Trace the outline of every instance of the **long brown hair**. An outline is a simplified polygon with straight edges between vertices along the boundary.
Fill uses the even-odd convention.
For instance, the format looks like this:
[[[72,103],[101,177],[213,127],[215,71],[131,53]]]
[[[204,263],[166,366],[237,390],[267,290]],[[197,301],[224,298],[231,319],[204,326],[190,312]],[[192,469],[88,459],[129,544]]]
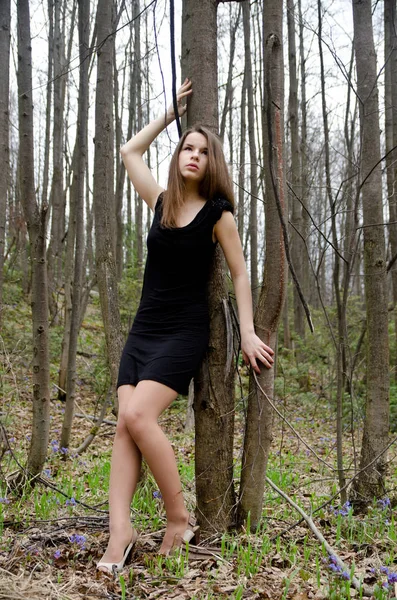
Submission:
[[[163,210],[161,222],[163,226],[170,227],[176,227],[176,217],[178,213],[178,209],[183,205],[184,201],[185,184],[179,168],[179,163],[178,158],[187,137],[191,132],[197,132],[203,135],[207,139],[208,157],[208,161],[205,175],[199,186],[199,191],[200,195],[208,200],[211,200],[216,197],[222,197],[226,199],[234,206],[234,197],[231,179],[225,159],[221,142],[217,135],[216,135],[206,128],[198,125],[186,129],[179,141],[170,163],[167,189],[163,195]]]

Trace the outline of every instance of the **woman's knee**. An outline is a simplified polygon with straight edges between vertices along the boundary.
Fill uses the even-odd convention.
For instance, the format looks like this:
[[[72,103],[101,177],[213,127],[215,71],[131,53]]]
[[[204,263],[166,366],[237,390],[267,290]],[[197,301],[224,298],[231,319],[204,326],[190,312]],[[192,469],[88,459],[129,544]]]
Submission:
[[[122,414],[119,413],[116,426],[116,435],[120,436],[129,435],[130,436],[125,417],[125,413],[124,410]]]
[[[139,440],[147,429],[148,423],[148,416],[141,409],[131,406],[127,408],[124,414],[125,425],[128,430],[130,434],[134,439]]]

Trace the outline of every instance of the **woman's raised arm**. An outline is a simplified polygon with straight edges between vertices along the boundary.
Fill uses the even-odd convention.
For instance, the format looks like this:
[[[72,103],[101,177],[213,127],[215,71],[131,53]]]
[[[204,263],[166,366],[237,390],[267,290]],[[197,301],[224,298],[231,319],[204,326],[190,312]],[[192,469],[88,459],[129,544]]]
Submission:
[[[134,187],[137,192],[149,206],[153,210],[157,199],[163,189],[154,178],[150,170],[144,161],[143,156],[151,144],[161,132],[167,126],[175,119],[175,114],[172,106],[170,106],[165,115],[158,118],[147,125],[125,144],[121,147],[120,152],[129,177]],[[179,116],[182,116],[186,110],[186,105],[182,105],[182,99],[191,93],[191,83],[187,78],[178,91],[177,95]]]

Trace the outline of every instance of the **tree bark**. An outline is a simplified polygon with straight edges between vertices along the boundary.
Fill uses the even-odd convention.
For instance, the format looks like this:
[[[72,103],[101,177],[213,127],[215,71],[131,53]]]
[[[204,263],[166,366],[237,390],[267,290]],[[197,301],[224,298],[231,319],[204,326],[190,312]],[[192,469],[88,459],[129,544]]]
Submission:
[[[64,202],[63,179],[64,164],[63,159],[64,116],[65,78],[60,76],[64,68],[65,62],[65,40],[61,21],[63,16],[62,0],[54,0],[54,51],[53,55],[54,61],[53,69],[54,77],[53,85],[54,93],[53,151],[53,172],[50,198],[51,214],[51,227],[50,242],[48,252],[48,273],[50,294],[49,303],[52,319],[56,319],[57,313],[56,292],[62,277],[62,242],[64,231],[64,215],[65,211]]]
[[[318,41],[319,47],[321,82],[322,114],[323,118],[326,191],[329,204],[331,218],[332,240],[335,251],[333,257],[333,287],[337,306],[338,334],[336,342],[336,360],[337,380],[336,403],[337,409],[336,422],[337,444],[337,458],[339,485],[342,490],[341,497],[342,504],[346,503],[345,476],[343,466],[343,429],[342,425],[343,403],[345,388],[346,360],[346,347],[348,342],[346,332],[346,305],[343,305],[340,284],[340,266],[339,243],[337,228],[336,202],[333,196],[331,178],[329,131],[325,89],[325,75],[322,46],[322,9],[321,0],[318,0],[318,10],[319,32]]]
[[[308,160],[307,129],[307,111],[306,88],[306,61],[304,47],[304,32],[305,24],[302,17],[302,13],[301,0],[298,0],[299,30],[300,79],[300,91],[301,95],[300,99],[301,117],[300,152],[301,167],[300,174],[301,189],[300,190],[300,198],[302,203],[301,216],[302,234],[308,246],[310,240],[308,237],[310,222],[309,215],[310,207],[309,203],[310,199],[308,191]],[[305,249],[302,256],[303,267],[301,273],[302,280],[301,284],[306,299],[309,295],[309,278],[311,271],[309,263],[308,254],[309,249]]]
[[[9,188],[10,176],[10,158],[9,135],[9,77],[10,55],[10,41],[11,37],[10,26],[11,21],[10,0],[4,0],[0,5],[0,63],[2,66],[2,76],[0,79],[0,163],[2,167],[0,170],[0,324],[2,319],[3,277],[3,272],[5,253],[6,212],[7,206],[7,197]]]
[[[76,220],[75,229],[75,246],[73,288],[67,375],[65,412],[63,421],[61,437],[61,447],[69,448],[73,417],[76,388],[76,359],[78,335],[81,321],[81,307],[83,279],[84,255],[84,226],[85,176],[87,156],[87,135],[89,87],[88,76],[89,63],[87,55],[89,51],[89,41],[90,7],[89,0],[80,0],[78,17],[80,74],[79,87],[77,134],[77,148],[74,174],[76,189],[75,200],[76,204],[74,214]]]
[[[390,252],[392,257],[397,254],[397,168],[396,164],[397,158],[397,150],[391,151],[397,144],[397,38],[397,21],[396,0],[384,0],[385,56],[385,142],[386,158],[387,190],[389,210],[389,236]],[[397,264],[395,263],[391,270],[393,297],[393,303],[397,308]],[[394,315],[395,329],[395,338],[397,341],[397,311],[395,307]],[[397,363],[396,361],[394,371],[397,380]]]
[[[95,231],[96,253],[96,267],[102,314],[104,325],[112,386],[116,386],[120,358],[123,341],[119,309],[116,264],[115,260],[114,223],[115,215],[113,182],[114,178],[113,117],[113,57],[114,45],[112,37],[113,28],[112,17],[113,3],[106,0],[98,0],[96,23],[98,41],[95,116],[94,196]]]
[[[302,224],[302,209],[299,197],[302,189],[299,132],[298,87],[296,60],[295,21],[295,11],[294,0],[287,0],[288,47],[289,65],[289,95],[288,114],[291,142],[291,159],[290,184],[294,194],[290,193],[289,199],[292,207],[291,221],[294,226],[291,231],[291,246],[294,270],[300,283],[303,288],[303,258],[306,251],[302,238],[304,234]],[[305,315],[302,303],[295,285],[293,285],[294,326],[295,334],[302,340],[305,336]],[[298,361],[302,354],[302,351],[298,349],[297,354]]]
[[[244,38],[245,60],[244,58],[247,95],[248,115],[248,134],[250,154],[250,206],[249,227],[250,249],[250,271],[253,302],[254,309],[256,307],[259,295],[258,268],[258,228],[257,203],[258,191],[257,158],[255,134],[254,93],[254,85],[252,72],[251,45],[250,6],[249,2],[243,2],[243,16]]]
[[[199,523],[205,532],[224,531],[233,523],[234,498],[233,469],[234,397],[234,376],[233,369],[225,373],[226,358],[228,346],[225,327],[224,304],[227,294],[221,251],[218,246],[215,257],[209,286],[210,336],[208,351],[194,383],[194,403],[196,436],[195,450],[196,488]],[[185,0],[183,4],[182,25],[182,81],[187,75],[192,80],[194,88],[201,92],[192,95],[189,101],[188,118],[187,126],[199,122],[216,133],[218,126],[217,67],[217,2],[213,0],[204,0],[198,3],[194,0]]]
[[[18,86],[19,138],[19,168],[21,200],[29,235],[32,272],[32,313],[33,335],[33,405],[32,435],[28,458],[27,471],[34,476],[40,473],[45,461],[49,435],[49,417],[50,405],[49,372],[48,319],[48,297],[46,251],[46,219],[47,205],[39,208],[35,195],[33,142],[32,58],[31,51],[29,0],[18,0],[17,5],[18,33],[18,70],[17,74]]]
[[[287,200],[285,192],[284,153],[283,143],[284,127],[283,119],[284,103],[284,70],[283,61],[282,0],[264,3],[263,15],[264,96],[263,117],[263,137],[264,169],[267,194],[265,231],[266,239],[266,257],[262,287],[254,319],[256,333],[269,346],[276,348],[277,329],[281,318],[286,291],[287,277],[287,267],[279,209],[286,224],[287,220]],[[251,372],[249,387],[249,398],[244,443],[238,514],[238,523],[246,523],[249,513],[251,530],[255,530],[261,518],[266,469],[272,436],[273,412],[265,397],[257,386]],[[274,369],[269,370],[262,367],[258,380],[266,395],[272,398],[274,391]]]
[[[143,125],[142,102],[142,78],[141,55],[141,46],[140,27],[141,21],[139,16],[140,10],[140,0],[134,0],[135,13],[134,30],[134,70],[135,72],[134,79],[136,87],[135,89],[136,101],[136,123],[137,131],[141,130]],[[135,197],[135,226],[134,230],[135,264],[135,272],[138,280],[142,280],[143,270],[143,234],[142,230],[143,220],[143,208],[142,199],[136,192]]]
[[[365,503],[383,495],[387,461],[386,452],[382,454],[388,441],[389,421],[389,363],[387,289],[384,233],[383,226],[374,224],[383,223],[379,115],[376,61],[372,25],[371,0],[353,0],[354,37],[357,77],[357,92],[360,103],[361,152],[360,173],[364,228],[364,271],[367,314],[367,384],[366,407],[360,464],[360,469],[364,469],[373,460],[372,465],[359,474],[353,485],[353,493],[357,500]]]
[[[225,94],[225,99],[221,117],[220,130],[220,137],[223,142],[226,126],[226,121],[228,113],[231,109],[231,106],[233,94],[233,69],[235,56],[236,38],[236,34],[240,22],[241,8],[240,6],[234,23],[232,25],[232,6],[230,6],[229,16],[230,20],[230,48],[228,72]]]
[[[238,176],[238,197],[237,220],[237,225],[240,238],[244,248],[244,219],[245,197],[245,185],[246,161],[245,157],[246,141],[246,98],[247,94],[246,85],[246,73],[244,73],[241,94],[240,126],[239,162],[240,164]]]

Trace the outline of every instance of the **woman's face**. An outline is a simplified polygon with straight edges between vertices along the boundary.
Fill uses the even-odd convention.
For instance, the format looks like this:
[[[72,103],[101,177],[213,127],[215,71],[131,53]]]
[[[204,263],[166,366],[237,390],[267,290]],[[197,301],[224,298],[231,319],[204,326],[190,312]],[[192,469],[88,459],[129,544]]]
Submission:
[[[179,169],[182,177],[186,180],[201,182],[203,179],[206,173],[208,162],[208,145],[206,137],[202,134],[198,132],[192,132],[187,135],[179,154],[178,161]]]

